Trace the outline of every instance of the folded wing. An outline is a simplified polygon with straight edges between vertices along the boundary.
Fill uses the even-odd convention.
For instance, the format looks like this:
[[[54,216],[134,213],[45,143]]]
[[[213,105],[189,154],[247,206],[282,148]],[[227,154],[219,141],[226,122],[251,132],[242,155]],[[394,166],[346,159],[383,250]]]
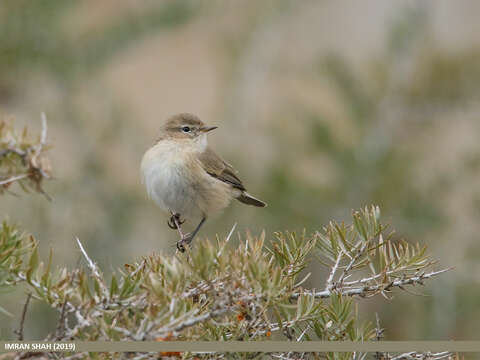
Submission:
[[[241,191],[241,194],[236,199],[243,203],[259,207],[266,207],[265,203],[247,193],[245,188],[241,181],[237,176],[233,167],[227,163],[212,150],[208,147],[200,156],[199,158],[205,171],[211,176],[232,186],[232,187]]]

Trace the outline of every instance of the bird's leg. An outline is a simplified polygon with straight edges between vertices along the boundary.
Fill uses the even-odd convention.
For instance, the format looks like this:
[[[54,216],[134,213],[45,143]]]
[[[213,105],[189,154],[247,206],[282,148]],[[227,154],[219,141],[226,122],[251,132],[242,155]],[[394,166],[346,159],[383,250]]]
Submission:
[[[177,249],[182,252],[186,251],[184,246],[185,244],[189,245],[200,229],[206,220],[206,216],[205,218],[204,216],[194,231],[191,233],[183,235],[181,233],[181,240],[177,242]]]
[[[177,226],[184,224],[185,220],[182,221],[180,217],[180,214],[171,212],[172,216],[171,217],[167,222],[167,224],[171,229],[176,230],[180,227]]]

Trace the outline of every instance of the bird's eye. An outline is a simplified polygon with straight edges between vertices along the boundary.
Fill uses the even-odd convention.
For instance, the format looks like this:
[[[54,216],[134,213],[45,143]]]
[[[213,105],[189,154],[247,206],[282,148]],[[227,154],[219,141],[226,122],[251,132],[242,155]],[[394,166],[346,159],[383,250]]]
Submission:
[[[183,126],[181,129],[183,132],[188,133],[191,131],[191,128],[187,126]]]

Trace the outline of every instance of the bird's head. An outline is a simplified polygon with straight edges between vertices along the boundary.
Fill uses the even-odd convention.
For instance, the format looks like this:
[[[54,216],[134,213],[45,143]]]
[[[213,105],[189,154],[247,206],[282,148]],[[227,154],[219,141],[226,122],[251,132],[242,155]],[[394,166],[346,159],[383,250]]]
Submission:
[[[207,126],[196,116],[192,114],[186,113],[182,113],[180,114],[174,115],[168,119],[164,125],[161,130],[161,138],[166,139],[170,139],[197,140],[201,138],[205,138],[206,133],[213,130],[217,128],[216,126]]]

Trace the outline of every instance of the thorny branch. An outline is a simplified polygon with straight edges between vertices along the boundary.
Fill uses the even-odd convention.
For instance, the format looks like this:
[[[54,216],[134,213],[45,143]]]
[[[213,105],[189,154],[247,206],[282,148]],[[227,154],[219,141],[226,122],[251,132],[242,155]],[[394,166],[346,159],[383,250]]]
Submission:
[[[87,261],[89,267],[93,275],[97,281],[100,287],[105,298],[106,299],[110,298],[109,297],[109,293],[102,276],[99,271],[97,265],[90,259],[78,237],[76,237],[76,240],[79,247],[83,255]]]
[[[108,291],[98,267],[88,255],[81,242],[76,239],[81,251],[92,273],[102,287],[103,298],[98,298],[88,318],[82,315],[83,311],[80,307],[74,305],[66,299],[62,301],[58,298],[57,303],[64,319],[65,313],[74,313],[78,323],[72,330],[66,327],[63,336],[67,338],[72,338],[82,329],[93,325],[92,321],[97,317],[101,317],[103,312],[107,309],[121,312],[124,308],[137,309],[146,308],[145,298],[111,302]],[[177,334],[188,328],[234,311],[239,307],[235,304],[230,306],[228,302],[225,302],[200,315],[186,314],[187,318],[183,320],[179,318],[173,318],[171,324],[158,328],[161,323],[144,319],[141,327],[146,331],[139,330],[136,334],[120,326],[113,327],[114,330],[122,334],[128,338],[137,340],[162,336],[169,333]],[[382,291],[386,291],[394,287],[401,287],[406,285],[423,284],[423,281],[449,270],[446,269],[425,274],[419,274],[415,276],[403,279],[398,279],[386,284],[354,286],[346,287],[336,286],[334,290],[328,289],[318,292],[303,291],[294,293],[291,297],[292,301],[298,299],[300,295],[314,296],[316,298],[328,298],[335,294],[340,294],[346,296],[371,296]],[[227,276],[199,284],[184,293],[180,298],[188,298],[203,293],[222,291],[230,282]],[[258,327],[261,323],[257,323],[257,329],[253,336],[264,335],[268,332],[277,331],[294,326],[299,321],[287,321],[280,323],[269,323]],[[261,301],[266,299],[264,295],[258,294],[256,296],[242,299],[238,296],[234,297],[247,303],[255,298]],[[49,291],[31,278],[30,283],[42,292]],[[134,275],[145,268],[146,264],[144,260],[129,276]],[[18,279],[26,281],[26,276],[19,272]],[[327,283],[331,281],[335,271],[331,270]],[[332,266],[338,268],[339,260]],[[55,299],[56,293],[50,293]],[[173,308],[168,312],[172,314]]]
[[[451,352],[440,352],[436,353],[428,352],[424,353],[412,352],[408,352],[397,355],[392,354],[388,353],[381,353],[381,359],[386,360],[437,360],[452,359],[456,359]],[[310,353],[283,353],[279,354],[271,354],[272,357],[277,359],[288,360],[310,359],[314,359],[317,357],[312,357]],[[355,356],[359,353],[354,353],[351,359],[362,359],[366,356]],[[363,353],[358,355],[364,355]]]
[[[226,238],[226,239],[224,243],[217,253],[217,257],[220,257],[224,249],[227,245],[235,230],[237,226],[237,223],[235,223]]]
[[[448,352],[440,352],[436,353],[428,352],[424,353],[412,352],[407,352],[409,353],[404,353],[399,355],[393,356],[386,354],[389,357],[385,357],[385,359],[396,360],[436,360],[451,359],[452,357],[452,353]]]
[[[19,180],[27,178],[30,175],[26,174],[20,174],[22,175],[13,176],[5,180],[0,181],[0,185],[6,185]]]
[[[59,319],[58,320],[56,329],[55,334],[55,338],[56,340],[60,340],[64,338],[65,336],[66,331],[69,330],[68,321],[66,310],[67,301],[66,299],[63,303],[61,310]]]
[[[350,272],[354,265],[358,260],[364,253],[367,247],[367,243],[365,243],[361,246],[360,250],[358,250],[356,255],[355,256],[351,258],[351,260],[347,266],[342,273],[338,281],[339,284],[342,285],[345,278],[349,272]],[[353,249],[355,250],[360,243]]]
[[[425,274],[419,274],[415,276],[405,278],[392,281],[387,284],[372,285],[347,288],[338,287],[333,292],[337,293],[344,296],[356,296],[365,297],[372,296],[380,292],[389,290],[395,287],[400,287],[407,285],[414,285],[416,284],[423,285],[423,281],[451,270],[451,268],[449,268],[431,272]],[[292,299],[297,299],[301,295],[310,295],[319,298],[328,298],[332,296],[332,291],[328,290],[322,290],[324,291],[314,292],[305,291],[301,293],[296,293],[291,296]]]
[[[325,290],[326,290],[330,291],[333,287],[334,286],[333,281],[334,276],[338,268],[338,267],[343,255],[343,251],[340,251],[338,254],[337,259],[334,265],[331,270],[330,274],[327,280]]]
[[[40,139],[37,143],[28,140],[25,135],[20,135],[11,130],[4,121],[0,120],[0,162],[3,166],[0,169],[0,191],[7,190],[12,183],[18,182],[24,187],[28,185],[45,196],[49,200],[51,200],[50,196],[44,191],[41,185],[43,179],[50,179],[50,167],[48,161],[44,156],[45,149],[47,144],[47,120],[45,114],[41,113],[42,127]],[[9,157],[10,153],[16,155],[16,161],[14,157]]]
[[[158,334],[178,333],[187,328],[208,320],[222,315],[233,309],[230,308],[225,306],[225,307],[213,310],[204,314],[188,319],[170,328],[168,326],[158,330]]]
[[[433,271],[433,262],[423,249],[406,244],[392,244],[381,240],[376,209],[356,219],[356,227],[336,226],[336,231],[345,232],[342,239],[330,232],[327,237],[288,234],[278,234],[272,245],[264,245],[265,235],[257,237],[249,236],[237,247],[226,246],[234,231],[234,226],[225,239],[214,243],[202,242],[185,256],[150,255],[114,274],[109,282],[77,237],[76,241],[87,265],[86,269],[67,270],[62,268],[55,274],[46,275],[34,257],[27,261],[28,265],[10,275],[8,283],[27,282],[34,290],[35,297],[46,302],[60,314],[56,330],[50,339],[125,340],[151,340],[266,339],[274,333],[294,341],[317,339],[363,341],[378,339],[383,335],[378,321],[376,328],[360,324],[354,309],[355,297],[369,297],[411,285],[419,285],[449,269]],[[319,291],[302,287],[309,275],[302,274],[316,249],[328,259],[324,290]],[[278,354],[282,358],[309,358],[309,354],[297,353]],[[355,354],[355,359],[363,359],[361,354]]]

